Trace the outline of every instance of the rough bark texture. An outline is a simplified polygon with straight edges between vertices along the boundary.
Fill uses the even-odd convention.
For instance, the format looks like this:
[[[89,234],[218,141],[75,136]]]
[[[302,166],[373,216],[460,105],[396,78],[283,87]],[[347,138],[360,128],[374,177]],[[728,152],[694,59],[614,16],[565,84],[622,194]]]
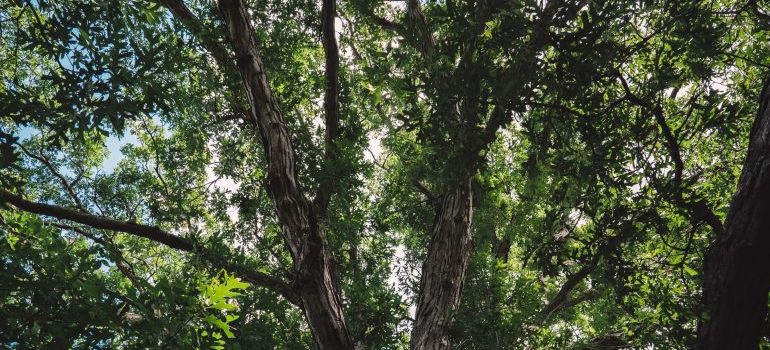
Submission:
[[[736,193],[733,198],[726,222],[724,233],[718,236],[707,257],[704,281],[704,300],[708,313],[699,326],[697,349],[757,349],[760,338],[760,331],[767,308],[770,284],[770,107],[769,79],[760,96],[760,107],[750,135],[748,151]]]
[[[319,349],[352,349],[353,345],[347,330],[343,316],[340,295],[333,281],[330,258],[325,245],[326,240],[310,203],[301,192],[297,184],[294,153],[289,134],[277,101],[270,89],[247,10],[242,0],[220,0],[219,4],[226,23],[237,62],[251,106],[250,114],[258,127],[268,159],[268,191],[273,201],[286,243],[293,257],[294,273],[293,283],[302,301],[302,307]]]
[[[550,1],[542,13],[542,19],[536,24],[539,34],[533,35],[526,48],[533,53],[532,59],[519,61],[510,71],[517,76],[520,84],[511,85],[509,90],[501,92],[500,96],[514,96],[509,100],[498,100],[489,118],[480,130],[468,128],[462,132],[457,143],[463,146],[456,150],[460,155],[456,161],[449,160],[450,167],[449,172],[459,179],[458,185],[444,193],[438,209],[432,237],[428,247],[428,254],[423,264],[417,308],[410,343],[411,349],[447,349],[451,348],[449,334],[454,314],[458,308],[467,264],[472,246],[471,241],[472,195],[471,180],[483,159],[482,151],[496,138],[497,131],[511,121],[510,112],[511,101],[524,97],[527,90],[527,84],[536,75],[520,73],[536,69],[535,55],[547,44],[547,37],[544,33],[557,9],[561,6],[562,1]],[[421,10],[419,1],[409,0],[407,4],[407,14],[420,45],[420,49],[431,81],[441,92],[456,91],[450,84],[456,78],[435,69],[433,55],[435,40],[425,17]],[[460,120],[463,125],[476,125],[479,121],[478,100],[481,84],[468,84],[458,100],[444,95],[438,101],[438,109],[451,120]],[[459,70],[468,73],[467,69],[473,70],[478,69],[478,62],[465,60],[471,57],[465,55],[458,64]],[[484,9],[482,19],[493,15],[492,9]]]
[[[444,196],[437,215],[432,238],[428,247],[428,255],[423,266],[420,291],[410,345],[412,349],[450,349],[450,344],[448,331],[454,313],[459,305],[465,272],[471,249],[471,229],[472,207],[471,179],[468,177],[460,182],[453,191]]]

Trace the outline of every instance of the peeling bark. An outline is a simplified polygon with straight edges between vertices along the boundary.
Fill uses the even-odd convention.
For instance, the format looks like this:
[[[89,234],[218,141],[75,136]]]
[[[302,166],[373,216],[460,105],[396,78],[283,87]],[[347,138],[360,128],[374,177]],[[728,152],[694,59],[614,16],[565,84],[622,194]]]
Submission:
[[[760,340],[762,323],[767,310],[768,296],[770,289],[770,111],[768,107],[770,100],[769,78],[760,96],[760,107],[750,135],[748,151],[736,193],[733,198],[727,218],[724,232],[717,237],[706,259],[704,281],[704,301],[708,314],[699,325],[697,349],[757,349]]]

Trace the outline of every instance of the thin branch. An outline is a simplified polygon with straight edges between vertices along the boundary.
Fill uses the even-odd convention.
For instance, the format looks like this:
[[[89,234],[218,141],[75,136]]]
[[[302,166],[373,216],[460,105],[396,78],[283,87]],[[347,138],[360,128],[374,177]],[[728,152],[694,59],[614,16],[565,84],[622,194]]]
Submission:
[[[660,103],[652,104],[632,92],[627,81],[620,72],[615,72],[625,92],[628,101],[637,106],[652,113],[665,141],[664,144],[674,164],[673,195],[673,201],[676,205],[692,214],[695,220],[706,222],[710,226],[719,234],[723,231],[722,222],[704,200],[690,200],[684,198],[683,193],[687,189],[682,184],[684,165],[681,154],[681,150],[678,142],[666,120],[663,109]]]
[[[22,144],[17,142],[16,143],[22,151],[24,153],[28,156],[39,161],[50,171],[53,176],[55,176],[66,190],[76,206],[79,210],[85,212],[85,208],[74,190],[72,186],[57,170],[50,162],[47,158],[41,155],[37,155],[25,148]]]
[[[119,270],[132,284],[135,288],[141,292],[145,292],[145,288],[136,275],[133,268],[125,259],[121,251],[115,247],[113,243],[107,240],[92,234],[78,227],[55,222],[48,222],[49,224],[64,230],[72,231],[81,235],[103,246],[111,252],[113,262]]]
[[[429,202],[433,204],[438,204],[438,199],[430,190],[425,184],[418,179],[414,179],[413,183],[419,192],[426,196]],[[378,161],[377,160],[374,154],[369,148],[365,149],[369,152],[372,158],[372,163],[384,171],[389,173],[392,169],[387,168],[384,164]]]
[[[539,312],[539,324],[541,325],[545,323],[551,315],[560,310],[577,304],[583,301],[588,300],[594,296],[582,294],[570,300],[569,296],[575,288],[587,278],[596,268],[602,259],[612,254],[623,241],[627,237],[632,234],[633,226],[634,222],[643,222],[653,217],[655,213],[654,210],[647,210],[636,215],[625,221],[619,229],[618,234],[607,239],[600,247],[591,259],[579,270],[567,278],[567,280],[561,287],[554,298]]]

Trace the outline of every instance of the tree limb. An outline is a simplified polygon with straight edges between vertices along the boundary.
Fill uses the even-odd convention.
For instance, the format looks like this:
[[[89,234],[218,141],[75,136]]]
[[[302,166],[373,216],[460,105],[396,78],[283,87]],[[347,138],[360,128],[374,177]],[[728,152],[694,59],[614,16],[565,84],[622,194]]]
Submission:
[[[291,277],[292,283],[303,304],[303,310],[317,345],[321,349],[353,349],[353,344],[344,319],[341,296],[333,277],[331,255],[326,247],[328,243],[312,204],[304,195],[298,183],[295,153],[288,128],[277,100],[271,90],[247,7],[243,0],[218,0],[219,8],[226,24],[239,71],[251,106],[249,116],[258,127],[268,163],[267,187],[282,229],[284,240],[293,258],[294,272]]]
[[[15,194],[0,188],[0,204],[9,204],[23,211],[78,223],[94,228],[120,232],[147,239],[177,250],[198,254],[217,268],[224,268],[240,275],[243,279],[256,285],[270,289],[280,294],[294,304],[298,304],[298,298],[287,283],[276,277],[253,271],[245,267],[229,263],[207,251],[204,247],[198,245],[184,238],[170,234],[155,226],[148,226],[85,213],[74,209],[48,204],[29,201]]]
[[[233,78],[237,78],[238,71],[225,46],[220,43],[210,36],[205,34],[204,28],[200,21],[184,3],[182,0],[147,0],[158,4],[166,8],[177,18],[184,23],[193,34],[199,37],[207,51],[213,56],[218,66]]]
[[[664,139],[664,145],[668,152],[674,165],[673,194],[673,203],[693,215],[693,219],[707,223],[717,234],[722,233],[724,229],[721,221],[704,200],[697,200],[685,199],[683,194],[688,189],[682,184],[682,180],[684,169],[684,165],[681,154],[681,150],[678,142],[666,120],[663,109],[660,103],[654,104],[650,103],[632,92],[627,81],[620,72],[615,72],[626,94],[626,99],[635,105],[652,113]]]
[[[617,235],[608,238],[590,260],[580,269],[569,277],[559,290],[556,295],[539,313],[539,323],[544,324],[551,315],[561,309],[575,305],[580,302],[593,298],[595,296],[582,294],[570,300],[569,297],[570,293],[595,270],[601,260],[613,253],[616,249],[631,232],[634,222],[646,220],[654,216],[654,210],[647,210],[634,216],[622,224]],[[622,209],[619,213],[623,213]]]
[[[601,256],[602,255],[596,254],[588,264],[584,266],[574,274],[570,276],[560,289],[554,298],[539,312],[541,324],[545,323],[552,314],[558,310],[564,307],[564,305],[568,300],[569,295],[575,287],[588,277],[598,264]]]
[[[49,222],[49,224],[64,230],[67,230],[75,232],[101,245],[107,249],[112,253],[112,259],[118,269],[132,284],[135,288],[141,292],[145,292],[144,284],[139,279],[136,275],[132,266],[127,262],[126,262],[122,252],[114,246],[113,242],[108,242],[107,240],[87,232],[79,227],[53,222]]]
[[[171,248],[184,251],[193,251],[194,247],[192,243],[180,237],[169,234],[154,226],[147,226],[93,215],[72,209],[55,205],[34,202],[23,199],[22,197],[0,188],[0,203],[8,203],[24,211],[36,214],[49,216],[61,219],[68,220],[86,225],[94,228],[112,230],[131,234],[135,236],[146,238],[163,244]]]
[[[413,28],[415,29],[420,46],[420,50],[426,62],[432,54],[435,46],[435,40],[429,26],[426,18],[420,7],[420,2],[417,0],[407,0],[407,14]]]
[[[200,21],[184,3],[182,0],[148,0],[166,8],[189,29],[191,33],[199,38],[203,44],[204,48],[211,54],[217,64],[223,72],[228,81],[234,83],[238,81],[238,69],[226,47],[210,35],[207,35],[203,26]],[[247,107],[237,101],[233,101],[232,106],[234,112],[247,122],[251,121],[246,116]]]
[[[340,156],[340,150],[337,142],[340,135],[339,92],[339,81],[338,77],[339,67],[339,52],[335,34],[336,0],[323,0],[322,7],[322,35],[325,58],[325,75],[326,83],[324,95],[325,127],[325,159],[323,175],[324,175],[313,203],[316,214],[320,221],[324,219],[332,196],[339,188],[339,178],[344,175],[344,169],[337,162]]]

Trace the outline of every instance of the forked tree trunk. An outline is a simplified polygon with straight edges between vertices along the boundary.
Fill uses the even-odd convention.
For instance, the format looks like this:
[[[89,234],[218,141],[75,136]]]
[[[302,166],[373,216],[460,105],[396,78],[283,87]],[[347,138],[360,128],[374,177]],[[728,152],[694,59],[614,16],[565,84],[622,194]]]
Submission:
[[[286,244],[293,258],[294,266],[292,285],[301,299],[301,306],[305,314],[318,348],[325,350],[340,350],[353,349],[353,343],[349,335],[343,315],[339,291],[333,282],[331,264],[324,234],[310,203],[301,192],[297,183],[294,152],[288,130],[278,103],[269,86],[246,6],[242,0],[220,0],[219,5],[227,26],[238,68],[248,96],[251,108],[248,112],[258,127],[268,161],[268,192],[274,204]]]
[[[453,316],[459,305],[467,264],[471,250],[471,235],[472,201],[471,179],[468,177],[459,183],[455,189],[444,196],[437,215],[432,238],[428,247],[428,254],[423,265],[419,296],[410,345],[412,350],[437,349],[450,349],[449,331]]]
[[[704,300],[708,313],[699,326],[697,349],[704,350],[730,349],[734,350],[757,349],[763,320],[767,311],[768,295],[770,288],[770,107],[769,78],[761,93],[758,113],[750,134],[748,152],[739,182],[737,192],[733,198],[726,222],[724,233],[717,237],[707,257],[704,279]]]

